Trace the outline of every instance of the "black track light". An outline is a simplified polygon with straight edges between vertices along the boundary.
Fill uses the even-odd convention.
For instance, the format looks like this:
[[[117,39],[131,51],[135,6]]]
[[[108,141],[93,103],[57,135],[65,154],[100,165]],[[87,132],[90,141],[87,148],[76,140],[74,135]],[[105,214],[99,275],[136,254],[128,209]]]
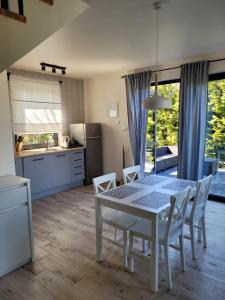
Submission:
[[[51,72],[55,74],[56,72],[57,74],[57,70],[63,74],[61,75],[65,75],[66,73],[66,67],[62,66],[54,65],[43,62],[40,63],[41,67],[41,70],[44,71],[48,70],[48,68],[53,71]],[[0,1],[1,3],[1,0]]]

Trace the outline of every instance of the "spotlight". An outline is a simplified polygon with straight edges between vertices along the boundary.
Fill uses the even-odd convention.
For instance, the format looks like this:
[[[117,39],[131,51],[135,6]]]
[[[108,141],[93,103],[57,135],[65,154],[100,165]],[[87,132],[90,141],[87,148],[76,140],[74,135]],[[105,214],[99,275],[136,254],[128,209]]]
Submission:
[[[46,71],[47,70],[52,71],[53,75],[54,74],[58,72],[62,74],[62,75],[66,75],[66,67],[57,65],[50,64],[48,63],[42,62],[40,63],[41,69],[42,71]],[[0,2],[1,4],[1,0],[0,0]]]

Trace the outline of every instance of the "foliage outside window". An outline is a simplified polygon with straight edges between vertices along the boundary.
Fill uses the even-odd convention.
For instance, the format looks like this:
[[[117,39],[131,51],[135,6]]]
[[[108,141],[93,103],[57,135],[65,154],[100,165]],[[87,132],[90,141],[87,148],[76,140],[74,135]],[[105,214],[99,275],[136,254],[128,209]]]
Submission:
[[[172,108],[165,110],[157,110],[157,147],[166,146],[172,146],[177,145],[178,139],[178,132],[179,110],[179,89],[180,83],[173,83],[171,84],[159,85],[158,90],[159,94],[163,95],[168,98],[172,99]],[[148,115],[147,136],[147,142],[150,143],[154,140],[154,129],[153,112],[149,111]]]
[[[217,80],[209,81],[208,88],[208,115],[207,130],[205,146],[205,154],[209,157],[216,157],[216,153],[218,149],[225,149],[225,79]],[[178,145],[178,136],[179,114],[179,91],[180,83],[170,83],[172,84],[159,85],[158,88],[160,94],[172,99],[172,108],[167,110],[157,110],[157,147]],[[147,136],[147,162],[152,161],[152,153],[154,137],[154,129],[153,112],[149,111],[148,115]],[[222,157],[221,167],[225,167],[225,157]]]
[[[157,147],[168,146],[174,146],[178,144],[178,132],[179,110],[179,91],[180,83],[172,83],[170,84],[158,85],[158,90],[159,94],[163,95],[168,98],[172,99],[172,108],[165,110],[157,110]],[[154,129],[153,112],[149,110],[148,114],[147,135],[147,146],[146,161],[149,162],[153,161],[153,151],[154,143],[153,145],[154,137]],[[154,91],[154,87],[151,87],[152,91]]]
[[[40,134],[34,133],[30,134],[19,134],[24,137],[23,144],[23,149],[32,149],[46,147],[53,146],[57,146],[58,144],[58,134],[56,133],[42,133]]]
[[[206,147],[205,151],[207,156],[212,157],[216,157],[216,153],[218,149],[225,149],[225,79],[221,79],[223,80],[218,80],[210,81],[208,87],[208,96],[209,100],[208,105],[208,121],[207,128],[206,143]],[[220,162],[223,167],[225,166],[225,162]]]

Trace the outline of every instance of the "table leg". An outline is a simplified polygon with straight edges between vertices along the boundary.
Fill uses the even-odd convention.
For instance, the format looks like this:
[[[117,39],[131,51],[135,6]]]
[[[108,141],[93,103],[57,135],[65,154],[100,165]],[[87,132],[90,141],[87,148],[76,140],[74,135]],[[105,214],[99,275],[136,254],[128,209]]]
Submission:
[[[158,216],[159,215],[155,214],[152,219],[152,254],[151,273],[151,288],[152,292],[157,292],[158,290],[158,258],[159,252],[158,254],[159,249],[158,240]]]
[[[96,199],[95,202],[95,206],[96,224],[96,260],[97,262],[101,262],[102,260],[102,226],[101,209],[101,205],[99,199]]]

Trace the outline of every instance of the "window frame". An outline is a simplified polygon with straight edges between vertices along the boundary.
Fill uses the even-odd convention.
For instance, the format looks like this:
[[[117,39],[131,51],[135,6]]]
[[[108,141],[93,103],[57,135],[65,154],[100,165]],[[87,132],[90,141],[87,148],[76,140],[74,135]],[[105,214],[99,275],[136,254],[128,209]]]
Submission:
[[[221,72],[217,73],[209,74],[208,79],[209,77],[209,81],[220,80],[221,80],[225,79],[225,72]],[[162,85],[176,83],[180,83],[180,79],[179,78],[175,78],[177,79],[163,80],[158,82],[158,85]],[[155,82],[153,82],[152,81],[151,86],[155,86]]]
[[[217,73],[209,74],[208,79],[210,81],[221,80],[225,80],[225,72],[221,72]],[[178,78],[174,78],[176,79],[172,79],[166,80],[158,81],[158,85],[163,85],[176,83],[180,83],[180,79]],[[152,82],[149,88],[155,86],[155,82]],[[155,112],[153,112],[153,120],[155,120],[155,116]],[[155,121],[154,122],[154,128],[155,126]],[[155,140],[155,137],[154,138]]]
[[[38,143],[36,144],[23,144],[23,150],[31,150],[35,149],[46,148],[46,143]],[[47,132],[53,135],[54,142],[50,143],[48,143],[49,148],[50,147],[54,147],[59,146],[59,133],[53,133]],[[26,134],[28,134],[30,133],[26,133],[22,134],[15,134],[15,144],[17,141],[18,136],[22,136]],[[31,133],[31,134],[35,134],[36,133]],[[40,133],[40,135],[42,134],[44,133]]]
[[[60,132],[62,128],[62,94],[59,80],[38,79],[32,78],[30,76],[14,74],[10,76],[9,84],[10,98],[11,109],[13,128],[14,134],[21,135],[23,134],[54,133]],[[29,117],[33,117],[40,120],[31,120],[30,122],[26,122],[26,118],[24,114],[24,109],[25,111],[27,105],[32,110],[36,111],[35,115]],[[50,118],[47,113],[48,109],[55,115]],[[54,114],[55,110],[60,110],[60,116]],[[41,116],[39,111],[43,111],[44,113],[44,117],[42,112],[41,112]]]

